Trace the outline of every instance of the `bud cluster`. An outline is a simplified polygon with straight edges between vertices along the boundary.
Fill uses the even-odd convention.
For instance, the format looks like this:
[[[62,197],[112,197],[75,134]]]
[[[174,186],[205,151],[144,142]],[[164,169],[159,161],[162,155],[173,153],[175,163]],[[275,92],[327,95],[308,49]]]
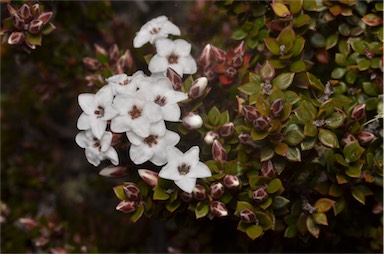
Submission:
[[[141,197],[139,188],[133,183],[129,182],[124,186],[123,187],[124,194],[126,199],[121,201],[116,207],[116,210],[126,213],[130,213],[135,211],[138,207],[141,201]]]
[[[241,181],[239,177],[235,175],[232,175],[228,174],[223,177],[222,182],[218,181],[211,183],[210,188],[210,195],[213,199],[217,199],[221,198],[224,194],[225,192],[225,188],[230,189],[239,189],[241,186]]]

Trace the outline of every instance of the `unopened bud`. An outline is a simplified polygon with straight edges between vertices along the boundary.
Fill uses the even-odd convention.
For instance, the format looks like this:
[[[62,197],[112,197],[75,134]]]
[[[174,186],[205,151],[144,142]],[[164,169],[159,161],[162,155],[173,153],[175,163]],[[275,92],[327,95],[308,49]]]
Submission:
[[[240,143],[245,144],[251,144],[249,143],[253,142],[252,136],[250,134],[244,133],[240,133],[238,137],[238,138],[240,142]]]
[[[230,78],[234,78],[236,76],[237,72],[237,70],[233,67],[228,67],[225,72],[225,75]]]
[[[7,8],[11,16],[16,15],[18,11],[16,8],[9,4],[7,4]]]
[[[205,143],[210,145],[211,144],[212,144],[214,140],[219,138],[219,136],[216,132],[212,131],[208,131],[205,136],[204,139]]]
[[[124,192],[127,199],[130,200],[138,200],[140,197],[140,191],[138,187],[133,183],[129,183],[123,187]]]
[[[232,61],[231,62],[233,67],[236,68],[240,68],[243,64],[243,60],[244,60],[242,55],[238,54],[236,54],[232,59]]]
[[[206,192],[205,188],[201,185],[200,184],[196,184],[192,192],[194,198],[198,200],[204,200],[206,197]]]
[[[137,209],[137,205],[136,201],[127,200],[123,200],[116,206],[116,210],[126,213],[130,213],[136,210]]]
[[[267,117],[261,116],[257,118],[253,121],[253,123],[254,127],[259,130],[262,131],[270,127],[269,119]]]
[[[194,130],[199,128],[202,127],[203,123],[203,122],[202,118],[198,114],[191,112],[190,112],[182,119],[182,123],[185,128],[190,130]]]
[[[42,21],[44,25],[48,23],[52,17],[53,13],[54,12],[43,12],[45,13],[41,13],[38,17],[37,19]]]
[[[214,160],[218,161],[223,162],[227,160],[227,153],[222,144],[216,139],[213,141],[212,150],[212,155],[214,159]]]
[[[123,67],[121,68],[129,67],[127,68],[131,68],[133,64],[133,59],[130,51],[128,50],[126,50],[124,54],[120,57],[117,63],[119,65]]]
[[[96,59],[88,57],[84,57],[86,58],[83,58],[83,62],[88,69],[92,71],[96,71],[97,70],[101,67],[101,63]]]
[[[19,44],[23,43],[25,39],[25,37],[24,33],[20,32],[15,32],[11,33],[11,34],[8,39],[8,44],[12,45]]]
[[[211,50],[212,54],[214,57],[219,63],[223,63],[225,60],[226,53],[223,50],[211,45]]]
[[[252,198],[257,201],[261,201],[265,200],[268,196],[268,195],[264,188],[260,188],[256,190],[253,193]]]
[[[23,228],[27,230],[29,230],[34,228],[38,226],[39,224],[36,220],[29,218],[19,218],[18,222],[22,227]]]
[[[40,32],[42,28],[43,24],[43,22],[41,20],[35,19],[31,21],[29,25],[28,30],[31,34],[36,34]]]
[[[111,165],[103,169],[99,172],[99,175],[106,177],[122,177],[127,175],[127,168],[123,166],[117,166]]]
[[[40,13],[40,7],[38,3],[36,3],[32,5],[31,8],[31,9],[33,16],[38,16]]]
[[[13,16],[12,20],[14,27],[18,29],[22,29],[24,28],[24,24],[25,24],[24,20],[16,14],[16,15]]]
[[[109,50],[109,57],[113,62],[117,62],[119,58],[119,49],[117,45],[118,44],[114,44]]]
[[[224,185],[221,183],[219,182],[215,182],[210,185],[210,194],[212,198],[217,199],[223,196],[225,190],[224,189]]]
[[[27,4],[24,4],[20,7],[19,12],[22,19],[26,20],[32,16],[32,14],[30,8]]]
[[[153,187],[156,187],[158,184],[158,173],[155,172],[150,170],[144,169],[139,169],[138,172],[139,176],[149,185]]]
[[[246,105],[242,107],[242,112],[246,119],[253,122],[258,116],[259,118],[259,114],[255,107],[248,105]]]
[[[187,203],[191,201],[193,196],[193,195],[192,193],[182,192],[180,195],[181,200]]]
[[[237,54],[244,55],[245,51],[245,44],[243,40],[234,50],[235,53]]]
[[[171,82],[174,90],[177,91],[181,91],[182,89],[182,80],[181,76],[176,73],[172,68],[168,68],[167,71],[166,75],[167,77]]]
[[[261,171],[261,175],[266,177],[271,178],[275,175],[275,172],[273,164],[271,160],[267,160],[269,161],[264,161],[262,164]]]
[[[189,90],[188,95],[190,98],[195,99],[200,97],[204,94],[205,88],[206,88],[208,83],[208,79],[205,77],[200,77],[194,81]]]
[[[365,104],[359,104],[357,105],[352,109],[351,114],[351,119],[355,121],[359,121],[364,118],[365,114],[365,110],[366,106]]]
[[[375,135],[370,132],[366,131],[364,131],[362,132],[357,135],[357,138],[360,144],[363,145],[369,144],[371,142],[376,138]]]
[[[234,175],[225,175],[223,179],[223,182],[226,188],[233,189],[234,189],[238,188],[241,184],[241,182],[238,176]]]
[[[356,138],[351,134],[347,134],[343,137],[342,142],[342,143],[344,146],[356,140]]]
[[[255,214],[252,210],[248,209],[245,209],[239,212],[241,213],[239,214],[241,221],[245,222],[246,223],[252,223],[257,221],[257,218]]]
[[[224,124],[223,124],[220,129],[220,132],[219,132],[222,137],[227,137],[231,136],[234,132],[235,128],[234,129],[234,124],[232,122],[228,122]]]
[[[204,48],[200,57],[199,60],[200,65],[204,68],[209,65],[211,64],[211,45],[209,44],[207,44]]]
[[[216,217],[223,217],[228,215],[228,211],[224,203],[219,201],[213,201],[210,206],[210,210],[212,214]]]
[[[279,98],[278,98],[271,104],[270,109],[271,116],[274,118],[276,118],[280,117],[282,113],[284,108],[284,104],[285,104],[283,99]]]
[[[96,53],[96,54],[100,54],[106,56],[108,55],[107,51],[102,47],[100,45],[96,44],[94,44],[95,49]]]

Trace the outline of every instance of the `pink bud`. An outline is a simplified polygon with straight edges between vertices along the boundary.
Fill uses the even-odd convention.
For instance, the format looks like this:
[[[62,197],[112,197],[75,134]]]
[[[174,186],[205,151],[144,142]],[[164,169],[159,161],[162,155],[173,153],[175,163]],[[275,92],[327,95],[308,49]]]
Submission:
[[[38,16],[40,13],[40,7],[38,3],[36,3],[32,5],[31,9],[33,16]]]
[[[136,210],[137,209],[137,205],[136,201],[127,200],[123,200],[116,206],[116,210],[126,213],[130,213]]]
[[[212,150],[212,155],[215,161],[216,160],[222,162],[226,161],[227,159],[227,153],[222,144],[216,139],[213,141]]]
[[[192,192],[194,198],[198,200],[204,200],[206,197],[206,192],[205,188],[201,185],[200,184],[196,184]]]
[[[18,29],[22,29],[24,28],[24,24],[25,24],[24,20],[16,14],[16,15],[13,16],[12,20],[14,27]]]
[[[117,166],[111,165],[103,169],[99,172],[99,175],[107,177],[122,177],[127,175],[127,168],[122,166]]]
[[[119,49],[117,45],[118,44],[114,44],[109,50],[109,57],[113,62],[117,62],[119,58]]]
[[[208,131],[205,136],[204,139],[205,143],[208,144],[212,144],[214,140],[219,138],[219,136],[216,132],[212,131]]]
[[[237,72],[237,70],[233,67],[228,67],[225,72],[225,75],[230,78],[232,79],[236,76]]]
[[[223,196],[224,192],[224,185],[222,183],[218,182],[215,182],[210,185],[210,194],[212,198],[217,199]]]
[[[211,46],[211,50],[212,54],[216,60],[220,63],[223,63],[225,60],[226,52],[221,49],[218,48],[214,46]]]
[[[347,134],[343,137],[342,142],[342,143],[344,146],[356,140],[356,138],[351,134]]]
[[[53,12],[44,12],[40,14],[37,19],[42,21],[44,25],[48,23],[51,19],[53,14]]]
[[[260,188],[256,190],[253,193],[252,198],[257,201],[261,201],[265,200],[268,196],[268,195],[264,188]]]
[[[123,187],[124,193],[128,200],[138,200],[140,197],[140,191],[138,187],[133,183],[129,183]]]
[[[234,50],[235,53],[237,54],[244,55],[245,51],[245,45],[243,40]]]
[[[224,203],[219,201],[213,201],[210,206],[210,209],[212,213],[215,217],[223,217],[228,215],[228,211]]]
[[[208,83],[208,79],[205,77],[200,77],[193,82],[189,90],[188,95],[191,98],[195,99],[200,97],[204,94],[205,88],[206,88]]]
[[[94,71],[98,70],[101,67],[101,63],[96,59],[88,57],[84,57],[86,58],[83,58],[83,62],[88,69]]]
[[[266,177],[271,178],[275,175],[275,172],[273,164],[271,160],[267,160],[269,161],[264,161],[262,164],[261,171],[261,175]]]
[[[241,211],[239,215],[241,220],[242,221],[246,223],[252,223],[257,221],[257,218],[255,214],[252,210],[248,209],[245,209]]]
[[[101,54],[105,56],[107,56],[107,54],[108,54],[106,50],[97,44],[94,44],[95,49],[96,53],[97,54]]]
[[[359,121],[364,118],[365,114],[365,109],[366,105],[364,104],[358,104],[352,109],[351,114],[351,119],[355,121]]]
[[[370,143],[376,138],[375,135],[370,132],[366,131],[363,131],[357,135],[357,138],[359,142],[361,145],[365,145]]]
[[[16,15],[18,11],[17,8],[16,8],[9,4],[7,4],[7,8],[11,16]]]
[[[220,129],[220,135],[223,137],[227,137],[231,136],[234,132],[235,128],[234,129],[234,124],[232,122],[228,122],[224,124],[223,124]]]
[[[38,226],[39,226],[39,224],[36,220],[29,218],[19,218],[18,222],[22,225],[21,226],[27,230],[33,229],[34,228]]]
[[[242,55],[238,54],[236,54],[232,59],[231,63],[233,67],[238,69],[239,68],[243,65],[243,63],[244,59]]]
[[[276,118],[280,117],[283,111],[284,107],[284,100],[280,98],[278,98],[271,104],[270,109],[271,116],[274,118]]]
[[[176,73],[172,68],[168,68],[167,70],[167,74],[166,75],[171,82],[174,90],[179,91],[183,90],[182,89],[182,80],[181,76]]]
[[[25,39],[25,37],[24,33],[20,32],[15,32],[11,33],[11,34],[8,39],[8,44],[12,45],[19,44],[23,43]]]
[[[193,195],[192,193],[182,192],[181,191],[180,197],[182,200],[182,201],[187,203],[191,201],[193,196]]]
[[[126,50],[124,54],[120,57],[117,63],[118,64],[122,66],[123,68],[126,67],[131,68],[133,64],[133,59],[130,51],[128,50]]]
[[[153,187],[156,187],[158,184],[158,173],[155,172],[150,170],[144,169],[140,169],[139,168],[138,173],[143,180],[149,185]]]
[[[254,127],[259,130],[262,131],[270,127],[269,119],[267,117],[261,116],[257,118],[253,121],[253,123]]]
[[[248,105],[246,105],[242,107],[242,112],[246,118],[248,120],[253,122],[257,117],[259,117],[260,114],[259,113],[256,109],[255,107]]]
[[[42,28],[43,24],[43,22],[41,20],[35,19],[31,21],[28,28],[28,31],[33,34],[36,34],[40,32]]]
[[[250,134],[244,133],[240,133],[242,134],[239,134],[238,138],[240,142],[240,143],[244,144],[248,144],[252,142],[253,142],[252,136]]]
[[[182,119],[182,123],[185,128],[189,130],[193,130],[198,129],[203,126],[203,121],[201,117],[197,114],[192,112],[190,112]]]
[[[211,45],[209,44],[207,44],[204,48],[200,57],[199,60],[200,65],[204,68],[209,65],[211,64]]]
[[[241,182],[238,176],[234,175],[225,175],[223,179],[223,182],[226,188],[233,189],[234,189],[238,188],[241,184]]]
[[[30,8],[27,4],[24,4],[20,7],[19,12],[22,19],[26,20],[32,16],[32,14]]]

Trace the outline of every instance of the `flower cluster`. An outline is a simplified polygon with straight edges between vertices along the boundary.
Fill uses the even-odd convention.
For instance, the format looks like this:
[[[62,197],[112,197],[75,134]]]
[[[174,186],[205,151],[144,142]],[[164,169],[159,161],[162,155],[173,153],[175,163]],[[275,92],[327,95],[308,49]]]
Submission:
[[[172,180],[185,192],[191,193],[195,185],[196,179],[212,176],[209,168],[199,160],[199,149],[196,145],[184,154],[175,147],[180,141],[179,134],[166,128],[166,122],[179,122],[181,117],[181,110],[178,103],[188,99],[188,95],[183,92],[174,90],[172,83],[165,75],[170,67],[181,77],[185,74],[192,74],[196,72],[196,64],[190,54],[191,44],[181,39],[173,41],[167,38],[168,34],[180,35],[179,29],[164,16],[148,21],[137,34],[134,40],[134,46],[139,47],[148,42],[156,45],[156,53],[151,60],[148,67],[151,72],[149,77],[140,70],[129,76],[123,73],[114,75],[106,79],[107,84],[94,94],[88,93],[80,94],[78,98],[79,105],[83,111],[78,120],[77,125],[78,129],[83,130],[76,137],[77,144],[85,150],[86,157],[91,164],[98,166],[102,160],[108,159],[115,165],[120,164],[117,152],[113,146],[113,136],[121,133],[125,133],[130,143],[129,156],[132,162],[139,165],[149,161],[158,166],[164,166],[159,173],[160,177]]]

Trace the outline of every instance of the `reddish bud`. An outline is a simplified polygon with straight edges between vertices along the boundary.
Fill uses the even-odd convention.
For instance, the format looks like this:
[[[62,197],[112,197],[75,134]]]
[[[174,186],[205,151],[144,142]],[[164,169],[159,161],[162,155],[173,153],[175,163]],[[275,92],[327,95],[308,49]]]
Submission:
[[[222,137],[227,137],[231,136],[234,132],[235,128],[234,129],[234,124],[232,122],[228,122],[224,124],[223,124],[220,129],[220,132],[219,132]]]
[[[219,201],[213,201],[210,206],[210,209],[212,213],[215,217],[223,217],[228,215],[228,211],[224,203]]]
[[[88,57],[84,57],[86,58],[83,58],[83,62],[88,69],[92,71],[96,71],[97,70],[101,67],[101,63],[96,59]]]
[[[250,134],[244,133],[240,133],[242,134],[239,134],[238,138],[240,142],[240,143],[244,144],[248,144],[252,142],[253,142],[252,136]]]
[[[37,223],[34,219],[28,218],[19,218],[18,223],[20,223],[20,224],[24,229],[29,230],[34,228],[38,226],[39,226],[38,221]]]
[[[356,138],[351,134],[347,134],[343,137],[342,142],[342,143],[344,146],[356,140]]]
[[[137,208],[137,203],[135,201],[127,200],[123,200],[116,206],[116,210],[126,213],[130,213],[136,210]]]
[[[206,197],[206,192],[205,188],[201,185],[200,184],[196,184],[192,192],[194,198],[198,200],[204,200]]]
[[[7,8],[11,16],[16,15],[17,15],[18,9],[9,4],[7,4]]]
[[[364,104],[359,104],[357,105],[352,109],[351,114],[351,119],[355,121],[359,121],[364,118],[365,114],[365,109],[366,105]]]
[[[234,189],[239,187],[241,184],[241,182],[238,176],[234,175],[225,175],[223,179],[224,186],[230,189]]]
[[[269,119],[267,117],[261,116],[257,118],[253,121],[253,123],[254,127],[259,130],[262,131],[266,129],[270,126]]]
[[[210,194],[212,198],[217,199],[223,196],[224,192],[224,185],[222,183],[218,182],[215,182],[210,185]]]
[[[36,3],[32,5],[31,8],[31,9],[33,16],[38,16],[40,13],[40,7],[38,3]]]
[[[25,37],[24,33],[20,32],[15,32],[11,33],[11,34],[8,39],[8,44],[12,45],[19,44],[23,43],[25,39]]]
[[[119,49],[117,45],[118,44],[114,44],[109,50],[109,56],[110,60],[114,61],[112,62],[117,62],[119,58]]]
[[[375,135],[370,132],[366,131],[364,131],[362,132],[357,135],[357,138],[360,144],[363,145],[369,144],[371,142],[376,138]]]
[[[138,187],[133,183],[129,183],[123,187],[124,192],[128,200],[138,200],[140,197],[140,191]]]
[[[275,175],[275,172],[273,164],[271,160],[267,160],[269,161],[264,161],[262,164],[261,171],[261,175],[266,177],[271,178]]]
[[[243,63],[244,59],[242,55],[238,54],[236,54],[232,59],[231,64],[233,67],[238,69],[239,68],[243,65]]]
[[[13,16],[12,20],[14,27],[18,29],[23,29],[24,27],[24,25],[25,23],[23,19],[21,19],[17,14]]]
[[[223,63],[225,60],[226,52],[221,49],[218,48],[214,46],[211,46],[211,50],[212,54],[216,60],[220,63]]]
[[[31,10],[29,6],[26,4],[24,4],[20,7],[19,12],[22,19],[26,20],[32,16]]]
[[[230,78],[232,79],[236,76],[237,72],[237,70],[233,67],[228,67],[225,72],[225,75]]]
[[[255,214],[252,210],[248,209],[245,209],[241,211],[239,215],[241,220],[242,221],[246,223],[252,223],[257,221],[257,218]]]
[[[212,155],[215,161],[216,160],[222,162],[226,161],[227,159],[227,153],[222,144],[216,139],[213,141],[212,150]]]
[[[264,188],[260,188],[256,190],[253,193],[252,198],[257,201],[261,201],[265,200],[268,196],[268,195]]]
[[[193,82],[188,92],[188,96],[191,98],[195,99],[200,97],[203,95],[208,83],[208,79],[205,77],[200,77]]]
[[[219,138],[219,136],[216,132],[212,131],[208,131],[205,136],[204,139],[205,143],[208,144],[212,144],[214,140]]]
[[[101,54],[107,56],[108,54],[106,50],[102,47],[97,44],[94,44],[95,49],[96,53],[97,54]]]
[[[36,34],[40,32],[43,26],[43,22],[41,20],[35,19],[31,21],[29,25],[28,30],[31,34]]]
[[[127,168],[122,166],[117,166],[111,165],[103,169],[99,172],[99,175],[107,177],[122,177],[127,175]]]
[[[139,168],[138,173],[143,180],[149,185],[153,187],[156,187],[158,184],[158,173],[155,172],[150,170],[144,169],[140,169]]]
[[[199,60],[200,65],[204,68],[209,65],[211,64],[211,45],[209,44],[207,44],[204,48],[200,57]]]
[[[191,201],[193,196],[193,195],[192,193],[182,192],[181,192],[180,196],[181,200],[187,203]]]
[[[201,117],[197,114],[192,112],[190,112],[182,119],[182,123],[185,128],[189,130],[193,130],[198,129],[203,126],[203,121]]]
[[[255,119],[259,117],[259,114],[255,107],[248,105],[246,105],[242,107],[242,112],[246,119],[253,122]]]
[[[53,14],[53,12],[44,12],[40,14],[37,19],[42,21],[44,25],[48,23],[51,19]]]
[[[243,40],[234,50],[235,53],[240,55],[244,55],[245,51],[245,44]]]
[[[282,113],[284,108],[284,104],[285,104],[283,99],[279,98],[278,98],[271,104],[270,109],[271,116],[274,118],[276,118],[280,117]]]
[[[123,68],[127,67],[130,68],[132,67],[133,63],[133,59],[131,54],[129,50],[126,50],[124,54],[121,56],[117,62],[117,64],[121,66]]]
[[[181,76],[176,73],[172,68],[168,68],[167,70],[167,74],[166,75],[171,82],[174,90],[179,91],[183,90],[182,89],[182,80]]]
[[[204,68],[204,71],[203,71],[205,78],[206,76],[209,81],[213,80],[216,76],[215,72],[208,66],[209,67]]]

